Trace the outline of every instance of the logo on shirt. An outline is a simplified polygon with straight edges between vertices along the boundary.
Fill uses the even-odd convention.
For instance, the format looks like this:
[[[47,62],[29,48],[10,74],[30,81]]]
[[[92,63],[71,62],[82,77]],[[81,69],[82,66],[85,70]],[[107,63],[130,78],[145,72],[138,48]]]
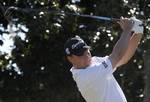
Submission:
[[[104,60],[102,63],[105,68],[109,67],[108,66],[106,62]]]

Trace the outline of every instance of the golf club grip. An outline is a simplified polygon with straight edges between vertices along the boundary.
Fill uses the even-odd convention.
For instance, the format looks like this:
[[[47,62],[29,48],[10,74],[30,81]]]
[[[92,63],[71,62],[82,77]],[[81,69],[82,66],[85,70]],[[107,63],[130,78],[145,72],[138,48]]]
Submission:
[[[120,21],[120,19],[109,17],[98,16],[94,16],[94,18],[96,18],[100,20],[112,21],[115,22]]]
[[[111,20],[116,22],[121,20],[117,18],[116,18],[111,18],[113,19]]]

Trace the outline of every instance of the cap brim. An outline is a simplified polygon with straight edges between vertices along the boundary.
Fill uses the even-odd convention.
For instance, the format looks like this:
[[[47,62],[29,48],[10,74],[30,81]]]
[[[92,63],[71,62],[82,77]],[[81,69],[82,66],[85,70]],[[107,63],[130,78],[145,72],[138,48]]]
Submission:
[[[83,48],[88,49],[92,48],[89,46],[83,46]]]
[[[74,52],[71,54],[78,56],[82,56],[87,49],[91,49],[91,47],[86,45],[82,47],[83,48],[78,49]]]
[[[83,46],[82,48],[77,51],[79,52],[74,53],[74,55],[81,56],[82,56],[87,49],[91,49],[91,47],[89,46]]]

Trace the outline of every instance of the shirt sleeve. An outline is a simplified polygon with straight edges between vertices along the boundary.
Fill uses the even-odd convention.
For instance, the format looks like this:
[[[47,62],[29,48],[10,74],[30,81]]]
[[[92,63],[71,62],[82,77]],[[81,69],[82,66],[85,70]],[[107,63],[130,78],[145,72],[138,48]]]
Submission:
[[[95,57],[96,62],[95,60],[95,62],[97,66],[99,66],[100,73],[103,74],[112,74],[114,72],[116,68],[113,68],[112,65],[111,60],[110,62],[109,56],[104,56],[106,57]]]

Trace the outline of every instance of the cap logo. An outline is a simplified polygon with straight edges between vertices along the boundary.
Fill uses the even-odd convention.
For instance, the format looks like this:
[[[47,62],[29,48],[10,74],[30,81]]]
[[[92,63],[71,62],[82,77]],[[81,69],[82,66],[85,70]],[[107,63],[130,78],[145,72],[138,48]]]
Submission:
[[[69,48],[66,48],[65,50],[67,55],[71,54],[70,53]]]
[[[79,44],[84,43],[84,42],[85,41],[81,40],[75,44],[72,45],[72,49],[76,48]]]

